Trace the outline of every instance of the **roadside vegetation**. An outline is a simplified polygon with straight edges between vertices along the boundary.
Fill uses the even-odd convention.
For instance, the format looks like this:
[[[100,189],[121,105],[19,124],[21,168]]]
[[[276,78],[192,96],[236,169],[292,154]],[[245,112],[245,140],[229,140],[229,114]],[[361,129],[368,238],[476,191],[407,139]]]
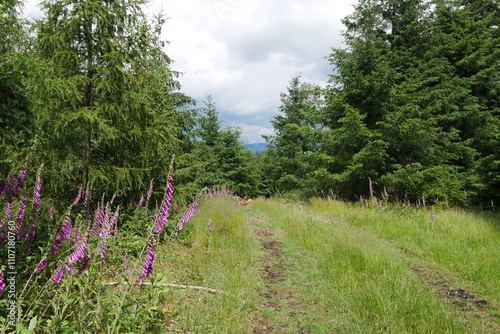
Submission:
[[[325,73],[326,87],[303,81],[299,74],[291,79],[271,122],[275,135],[265,137],[268,150],[257,154],[245,149],[238,128],[223,127],[215,101],[209,95],[202,105],[181,90],[180,77],[165,50],[160,31],[167,19],[161,15],[147,17],[142,0],[42,0],[40,19],[33,23],[22,20],[20,0],[0,0],[0,331],[7,333],[282,333],[498,333],[500,312],[499,219],[497,208],[500,201],[500,119],[498,25],[500,10],[495,0],[359,0],[352,14],[344,19],[344,47],[327,54],[334,74]]]
[[[210,287],[219,291],[214,293],[191,290],[170,290],[166,303],[172,317],[170,330],[218,333],[232,332],[253,333],[493,333],[499,330],[500,298],[498,291],[498,267],[494,265],[498,255],[497,244],[500,238],[498,214],[469,213],[454,209],[438,209],[433,223],[429,215],[436,208],[413,208],[395,206],[385,209],[316,198],[309,204],[288,203],[281,200],[259,199],[246,206],[231,198],[217,198],[203,203],[189,226],[191,246],[176,246],[167,269],[175,282]],[[439,228],[442,232],[433,238],[429,234]]]

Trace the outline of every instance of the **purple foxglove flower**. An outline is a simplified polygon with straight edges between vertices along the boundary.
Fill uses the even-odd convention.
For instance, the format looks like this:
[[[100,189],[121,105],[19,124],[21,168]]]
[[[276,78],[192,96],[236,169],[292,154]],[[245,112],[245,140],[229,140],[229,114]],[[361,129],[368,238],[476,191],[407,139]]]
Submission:
[[[81,275],[88,267],[90,265],[91,259],[91,252],[87,252],[87,254],[83,261],[81,266],[80,268],[77,276]]]
[[[13,202],[8,201],[6,204],[6,209],[4,219],[3,217],[0,221],[0,228],[3,227],[5,221],[9,219],[11,215],[12,203]]]
[[[6,205],[6,209],[5,216],[6,218],[10,218],[11,216],[12,202],[10,201],[8,201]]]
[[[0,246],[2,243],[3,245],[7,237],[8,231],[8,229],[4,229],[1,235],[0,236]]]
[[[12,174],[6,184],[5,183],[4,193],[7,194],[10,192],[11,192],[11,194],[9,194],[9,197],[13,197],[12,195],[12,186],[16,178],[14,174]]]
[[[80,228],[75,225],[74,227],[73,225],[73,229],[71,237],[68,239],[72,239],[74,244],[76,245],[77,244],[80,242],[81,238]]]
[[[40,264],[35,271],[35,276],[36,276],[46,267],[48,263],[48,260],[45,256],[43,260]]]
[[[119,209],[119,207],[118,207],[114,214],[114,215],[110,223],[110,229],[114,229],[114,236],[118,236],[118,232],[119,232],[118,228],[118,224],[117,222],[120,214]]]
[[[143,270],[140,276],[137,281],[137,283],[143,282],[142,281],[142,280],[150,275],[154,272],[154,263],[156,255],[155,250],[155,244],[156,240],[154,236],[152,236],[149,243],[148,254],[147,253],[146,259],[143,266]]]
[[[4,272],[2,272],[4,271],[0,272],[0,296],[2,295],[5,289],[6,285],[4,281]]]
[[[62,229],[58,238],[55,242],[51,250],[51,254],[56,254],[59,247],[62,242],[68,239],[71,235],[72,224],[70,214],[70,212],[68,212],[66,218],[65,223]]]
[[[150,186],[146,197],[146,201],[149,202],[152,195],[153,189],[153,180],[150,181]]]
[[[59,284],[61,280],[64,276],[65,272],[65,268],[64,266],[60,266],[58,270],[51,275],[55,278],[53,278],[53,282],[56,284]]]
[[[173,171],[171,171],[169,177],[169,181],[167,182],[165,194],[160,211],[159,215],[155,219],[156,225],[153,231],[158,234],[162,232],[163,227],[167,224],[169,215],[169,211],[173,197],[174,187]]]
[[[430,218],[432,223],[433,221],[434,223],[435,218],[435,214],[434,211],[431,211]]]
[[[114,194],[113,195],[110,201],[110,204],[113,204],[116,198],[116,193]]]
[[[88,183],[87,184],[85,193],[84,204],[86,207],[89,204],[90,198],[91,193],[90,190]]]
[[[112,227],[111,212],[110,205],[106,206],[105,214],[102,227],[99,235],[100,239],[98,247],[99,249],[100,257],[102,261],[102,263],[105,263],[105,256],[107,252],[108,248],[107,247],[107,240],[111,234]],[[118,218],[118,209],[115,214],[116,218]]]
[[[104,215],[105,215],[104,207],[102,204],[98,204],[98,206],[95,213],[94,224],[94,228],[93,230],[94,236],[99,236],[101,232],[101,230],[103,226]]]
[[[139,208],[141,208],[144,204],[145,200],[143,196],[142,196],[139,202],[138,207]]]
[[[373,184],[370,178],[369,179],[369,189],[370,197],[373,197],[374,193],[373,188]]]
[[[198,205],[198,201],[195,201],[190,207],[185,216],[181,220],[178,224],[178,230],[180,231],[182,230],[184,225],[193,215],[196,210]],[[227,220],[228,216],[228,214],[226,217]]]
[[[68,261],[68,265],[72,265],[76,263],[82,259],[83,258],[88,245],[88,238],[89,236],[88,232],[85,236],[73,250],[72,254],[69,259]]]
[[[389,197],[388,194],[386,187],[384,185],[383,196],[384,199]]]
[[[16,196],[19,189],[23,183],[24,180],[27,172],[28,166],[28,159],[26,159],[25,163],[22,170],[19,175],[16,185],[14,187],[12,192],[13,196]]]
[[[42,167],[40,167],[37,172],[35,189],[33,195],[33,219],[36,220],[39,208],[41,196],[42,179],[41,176]]]
[[[25,191],[23,196],[19,205],[18,216],[17,229],[16,227],[17,235],[17,240],[20,240],[25,233],[25,229],[23,229],[23,225],[25,214],[25,208],[27,201],[27,195],[26,191]]]
[[[129,261],[130,261],[129,257],[129,253],[127,251],[125,254],[123,267],[125,268],[123,269],[128,269]]]
[[[105,210],[104,211],[104,215],[103,219],[102,226],[99,236],[102,238],[106,239],[110,236],[111,232],[111,210],[109,206],[106,206]]]
[[[82,186],[80,186],[78,192],[77,196],[74,201],[73,204],[73,206],[76,206],[79,202],[81,198],[82,194]]]

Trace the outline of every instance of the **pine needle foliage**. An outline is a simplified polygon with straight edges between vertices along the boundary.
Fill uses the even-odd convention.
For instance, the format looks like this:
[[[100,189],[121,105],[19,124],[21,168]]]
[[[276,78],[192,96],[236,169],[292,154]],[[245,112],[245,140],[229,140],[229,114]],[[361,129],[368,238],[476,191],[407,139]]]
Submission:
[[[56,0],[43,2],[45,17],[37,23],[36,51],[38,70],[46,73],[43,79],[34,81],[32,91],[35,102],[35,111],[40,131],[36,151],[41,160],[53,162],[46,165],[50,173],[60,175],[76,185],[80,184],[109,192],[119,189],[137,190],[146,187],[150,179],[165,177],[168,171],[168,159],[177,148],[179,107],[191,103],[191,99],[179,92],[178,73],[170,69],[171,60],[163,51],[159,31],[165,20],[160,15],[154,24],[149,23],[142,9],[145,2],[141,0],[109,1]]]

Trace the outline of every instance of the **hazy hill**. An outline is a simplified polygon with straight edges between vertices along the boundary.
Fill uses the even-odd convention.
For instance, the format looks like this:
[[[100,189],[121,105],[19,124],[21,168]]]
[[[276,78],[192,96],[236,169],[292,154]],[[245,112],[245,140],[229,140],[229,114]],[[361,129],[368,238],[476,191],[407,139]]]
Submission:
[[[253,143],[249,144],[245,144],[244,147],[256,153],[261,152],[263,152],[267,150],[267,143]]]

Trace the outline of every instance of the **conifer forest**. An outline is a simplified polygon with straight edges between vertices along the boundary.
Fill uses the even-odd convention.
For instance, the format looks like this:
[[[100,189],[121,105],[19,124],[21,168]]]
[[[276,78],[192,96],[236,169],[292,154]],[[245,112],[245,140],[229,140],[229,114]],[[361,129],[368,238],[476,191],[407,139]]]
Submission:
[[[159,31],[170,24],[162,14],[152,16],[143,11],[147,0],[43,0],[41,17],[31,22],[21,16],[21,0],[0,0],[0,333],[494,333],[500,330],[500,271],[499,264],[500,219],[495,208],[500,205],[500,7],[497,0],[359,0],[351,14],[343,19],[343,46],[324,55],[330,64],[325,86],[305,81],[300,74],[292,76],[280,96],[280,104],[270,121],[275,133],[264,137],[267,150],[255,153],[245,147],[239,127],[224,126],[214,97],[198,102],[182,89],[182,74],[175,70]],[[465,308],[443,300],[451,295],[477,312],[476,316],[463,316]],[[313,289],[329,289],[325,282],[337,282],[335,297]],[[425,284],[448,292],[447,297],[432,296]],[[325,270],[335,263],[353,278]],[[376,282],[393,282],[395,290],[381,291]],[[309,293],[298,286],[298,282],[311,282]],[[470,254],[468,269],[456,267]],[[463,259],[453,259],[451,254],[463,251]],[[436,283],[442,273],[450,283]],[[396,247],[405,260],[395,256],[391,247]],[[366,292],[356,296],[353,286]],[[340,298],[334,306],[326,298]],[[395,299],[382,299],[385,292]]]

